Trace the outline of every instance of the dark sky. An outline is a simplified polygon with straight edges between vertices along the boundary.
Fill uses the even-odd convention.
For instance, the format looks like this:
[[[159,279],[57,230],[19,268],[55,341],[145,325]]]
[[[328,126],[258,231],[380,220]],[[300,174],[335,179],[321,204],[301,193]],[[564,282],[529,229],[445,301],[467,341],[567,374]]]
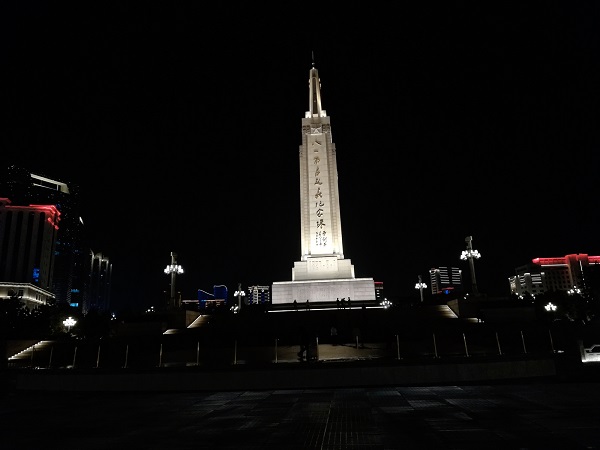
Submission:
[[[321,78],[323,105],[331,119],[333,140],[336,145],[345,258],[352,259],[357,276],[383,281],[388,297],[414,295],[418,274],[428,281],[429,268],[447,265],[462,267],[466,283],[470,280],[468,265],[459,259],[468,235],[483,257],[475,263],[479,291],[491,295],[505,295],[515,268],[537,257],[577,253],[600,254],[598,199],[600,67],[599,6],[594,2],[456,2],[440,7],[397,4],[392,10],[361,5],[329,10],[306,3],[261,8],[252,3],[216,7],[99,2],[92,5],[49,6],[44,2],[5,2],[0,15],[2,64],[1,105],[4,117],[0,139],[3,163],[22,165],[46,176],[79,185],[93,250],[107,255],[114,265],[114,301],[149,306],[169,290],[169,277],[162,272],[174,251],[185,272],[176,283],[184,298],[195,298],[197,289],[212,291],[213,284],[226,284],[232,294],[239,281],[243,286],[291,280],[291,269],[300,256],[299,179],[298,149],[301,142],[301,120],[308,107],[308,77],[313,55]]]

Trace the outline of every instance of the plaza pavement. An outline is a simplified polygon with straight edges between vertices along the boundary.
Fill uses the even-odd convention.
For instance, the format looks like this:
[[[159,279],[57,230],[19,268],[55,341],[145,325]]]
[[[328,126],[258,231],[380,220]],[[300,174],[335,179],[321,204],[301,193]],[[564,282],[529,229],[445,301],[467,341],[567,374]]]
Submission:
[[[412,365],[402,360],[382,362],[375,356],[386,349],[375,345],[357,346],[347,342],[343,345],[320,344],[318,363],[298,362],[296,344],[278,348],[276,364],[270,363],[264,372],[256,371],[241,358],[226,371],[206,371],[192,367],[156,368],[150,371],[122,370],[22,369],[0,372],[0,429],[2,450],[57,449],[222,449],[362,449],[543,450],[567,450],[600,449],[600,364],[578,364],[559,358],[556,371],[539,377],[477,380],[448,379],[439,383],[412,375],[410,384],[392,378],[379,385],[366,384],[365,373],[385,373],[391,365],[400,373]],[[57,389],[17,389],[15,374],[38,376],[56,377]],[[136,389],[112,390],[98,389],[103,375],[125,374]],[[175,379],[164,376],[170,372],[184,375],[198,383],[213,376],[216,383],[188,391]],[[320,385],[308,386],[296,383],[306,371],[321,372]],[[151,383],[153,373],[170,385],[170,389],[143,389]],[[87,376],[88,383],[83,390],[73,389],[71,376]],[[471,373],[469,366],[476,358],[461,357],[457,363]],[[431,374],[440,365],[433,361],[423,366],[423,374]],[[290,377],[284,387],[274,385],[278,373]],[[271,379],[261,378],[261,374],[271,374]]]
[[[457,384],[438,386],[404,386],[298,389],[223,390],[187,393],[144,392],[140,393],[101,393],[3,392],[0,404],[0,424],[3,450],[72,449],[76,450],[135,449],[153,450],[206,449],[317,449],[382,450],[386,449],[519,450],[578,450],[600,449],[600,383],[596,381],[536,382],[523,383]]]

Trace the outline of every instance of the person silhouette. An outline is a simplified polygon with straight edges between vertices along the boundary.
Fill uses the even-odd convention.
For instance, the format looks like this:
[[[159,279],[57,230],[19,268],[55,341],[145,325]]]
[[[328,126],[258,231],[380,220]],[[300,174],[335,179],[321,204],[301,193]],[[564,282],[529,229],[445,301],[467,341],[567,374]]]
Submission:
[[[299,351],[297,355],[300,361],[308,360],[309,335],[305,327],[301,326],[299,334],[300,343],[300,347]]]
[[[336,346],[338,342],[338,335],[337,328],[334,326],[336,325],[332,325],[330,329],[331,340],[331,344],[334,346]]]

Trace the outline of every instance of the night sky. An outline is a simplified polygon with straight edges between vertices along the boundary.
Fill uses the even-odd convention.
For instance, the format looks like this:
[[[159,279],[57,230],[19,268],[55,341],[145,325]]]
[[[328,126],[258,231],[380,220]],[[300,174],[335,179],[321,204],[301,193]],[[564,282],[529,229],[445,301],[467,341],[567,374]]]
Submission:
[[[163,271],[174,251],[185,271],[176,281],[184,299],[195,298],[197,289],[212,291],[212,285],[226,284],[231,294],[237,287],[291,280],[292,264],[300,258],[299,152],[302,119],[308,108],[308,78],[313,55],[321,80],[323,106],[330,118],[337,155],[344,254],[354,263],[356,276],[383,281],[387,297],[419,296],[414,286],[420,274],[427,283],[430,267],[461,266],[466,284],[470,283],[469,266],[459,258],[468,235],[483,257],[475,263],[479,291],[491,296],[508,294],[508,278],[531,259],[577,253],[600,254],[598,198],[600,74],[599,5],[594,2],[455,2],[440,7],[397,4],[393,9],[345,5],[336,11],[303,3],[260,8],[253,3],[185,6],[100,2],[89,5],[50,6],[43,2],[4,2],[0,15],[2,133],[0,139],[3,164],[19,164],[36,173],[79,186],[83,207],[82,216],[95,252],[103,252],[113,263],[113,302],[120,305],[148,306],[159,302],[170,281]]]

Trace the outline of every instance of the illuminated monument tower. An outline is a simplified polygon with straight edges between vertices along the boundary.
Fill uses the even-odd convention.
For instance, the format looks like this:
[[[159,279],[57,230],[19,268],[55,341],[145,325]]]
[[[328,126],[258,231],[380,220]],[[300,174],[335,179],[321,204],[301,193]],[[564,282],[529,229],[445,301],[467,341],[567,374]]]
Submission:
[[[330,119],[322,108],[319,75],[313,63],[309,78],[309,109],[302,120],[302,143],[299,149],[301,225],[301,260],[294,263],[291,282],[274,282],[272,288],[272,304],[291,303],[295,300],[302,305],[307,299],[311,302],[335,302],[337,298],[350,298],[354,301],[372,301],[376,299],[373,278],[355,278],[354,267],[349,259],[344,259],[340,210],[336,150],[332,137]]]

